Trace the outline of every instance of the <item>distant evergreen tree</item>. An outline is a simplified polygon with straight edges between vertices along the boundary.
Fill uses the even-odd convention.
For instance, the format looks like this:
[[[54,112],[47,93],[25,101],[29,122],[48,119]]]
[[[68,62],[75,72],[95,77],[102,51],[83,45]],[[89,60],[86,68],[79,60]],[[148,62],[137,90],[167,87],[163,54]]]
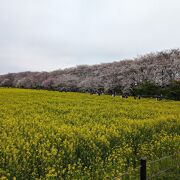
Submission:
[[[154,83],[149,81],[145,81],[140,84],[136,86],[135,85],[132,91],[132,94],[135,95],[147,96],[151,96],[160,95],[160,86],[159,86]]]
[[[167,98],[176,100],[180,100],[180,81],[171,81],[171,83],[167,86],[161,89],[161,92],[163,95],[164,96]]]

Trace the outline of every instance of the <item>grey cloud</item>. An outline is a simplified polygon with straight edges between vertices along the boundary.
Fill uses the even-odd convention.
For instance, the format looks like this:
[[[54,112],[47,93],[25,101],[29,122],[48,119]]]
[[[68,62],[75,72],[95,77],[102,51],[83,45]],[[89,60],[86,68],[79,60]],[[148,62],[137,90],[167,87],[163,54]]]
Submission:
[[[78,64],[90,64],[113,61],[122,59],[135,57],[138,54],[142,54],[154,51],[158,51],[171,48],[178,48],[180,45],[180,38],[179,34],[180,30],[180,13],[179,9],[180,5],[180,0],[135,0],[69,0],[56,0],[52,1],[48,0],[0,0],[0,74],[8,72],[14,72],[28,70],[36,71],[37,70],[50,70],[74,66]]]

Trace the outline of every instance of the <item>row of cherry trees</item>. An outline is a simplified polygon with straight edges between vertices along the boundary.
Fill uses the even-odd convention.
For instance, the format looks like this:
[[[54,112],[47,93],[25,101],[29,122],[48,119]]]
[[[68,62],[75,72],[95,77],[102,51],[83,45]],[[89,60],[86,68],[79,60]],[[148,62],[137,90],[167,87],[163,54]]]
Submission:
[[[13,73],[5,75],[0,76],[0,86],[7,87],[30,88],[48,89],[52,90],[69,91],[78,91],[82,92],[91,91],[102,91],[106,93],[113,91],[121,93],[130,93],[132,89],[139,84],[143,83],[144,81],[148,81],[163,87],[168,85],[173,80],[180,81],[180,49],[172,49],[174,50],[162,51],[164,52],[153,53],[138,57],[132,60],[125,60],[117,62],[103,64],[90,66],[86,65],[79,66],[72,68],[68,68],[63,70],[59,70],[51,72],[31,72]]]

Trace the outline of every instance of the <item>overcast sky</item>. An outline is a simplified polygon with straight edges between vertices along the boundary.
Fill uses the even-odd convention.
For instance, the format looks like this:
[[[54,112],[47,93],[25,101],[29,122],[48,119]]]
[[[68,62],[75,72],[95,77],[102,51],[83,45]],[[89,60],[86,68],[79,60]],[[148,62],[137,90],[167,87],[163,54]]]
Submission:
[[[0,0],[0,74],[11,72],[28,71],[26,70],[37,71],[49,71],[74,66],[81,64],[93,64],[105,62],[111,62],[134,57],[143,54],[167,49],[180,47],[180,0]]]

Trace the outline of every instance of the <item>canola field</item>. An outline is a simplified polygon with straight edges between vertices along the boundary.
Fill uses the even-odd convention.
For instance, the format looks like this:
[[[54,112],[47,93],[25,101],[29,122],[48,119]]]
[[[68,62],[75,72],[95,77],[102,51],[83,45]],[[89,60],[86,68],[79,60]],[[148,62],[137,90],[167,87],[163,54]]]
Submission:
[[[157,101],[154,99],[146,99],[136,100],[132,98],[125,99],[104,95],[100,96],[78,93],[55,92],[39,90],[31,90],[0,88],[0,179],[98,179],[102,179],[118,177],[120,174],[138,166],[140,157],[145,157],[149,160],[154,160],[164,156],[174,154],[180,150],[180,102],[167,100]]]

